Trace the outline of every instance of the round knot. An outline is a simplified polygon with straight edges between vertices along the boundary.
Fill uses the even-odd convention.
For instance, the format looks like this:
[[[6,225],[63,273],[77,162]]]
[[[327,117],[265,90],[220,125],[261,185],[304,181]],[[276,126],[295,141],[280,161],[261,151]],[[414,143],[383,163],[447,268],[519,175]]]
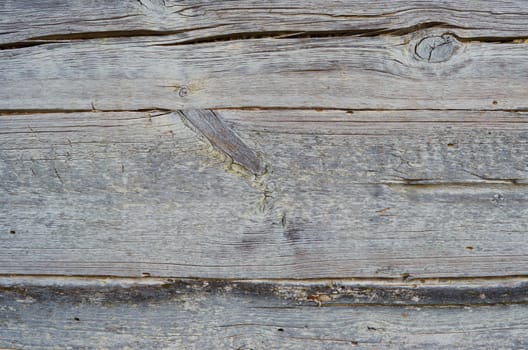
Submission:
[[[183,98],[184,96],[185,98],[188,94],[188,90],[187,87],[181,87],[178,92],[178,95]]]
[[[455,40],[453,36],[448,34],[445,34],[441,36],[433,36],[424,38],[416,45],[415,49],[415,53],[417,57],[423,60],[433,63],[443,62],[448,60],[452,55],[455,47],[454,42]]]

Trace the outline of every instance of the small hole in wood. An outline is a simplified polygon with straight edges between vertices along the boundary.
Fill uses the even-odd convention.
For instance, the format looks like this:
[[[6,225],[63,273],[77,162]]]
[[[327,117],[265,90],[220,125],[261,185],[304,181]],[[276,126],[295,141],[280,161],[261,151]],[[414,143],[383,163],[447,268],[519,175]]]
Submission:
[[[465,249],[469,250],[473,250],[474,248],[471,246],[466,246]]]
[[[80,321],[81,320],[77,317],[74,317],[75,322],[76,321]]]
[[[456,144],[454,143],[448,143],[447,146],[451,148],[456,146]]]
[[[499,102],[495,100],[491,103],[494,105],[497,105],[498,103]]]
[[[278,328],[277,331],[282,332],[285,330],[282,328]]]
[[[142,275],[144,277],[150,277],[151,275],[151,274],[147,272],[143,272]]]
[[[12,234],[16,234],[16,231],[14,230],[10,230],[9,233]]]

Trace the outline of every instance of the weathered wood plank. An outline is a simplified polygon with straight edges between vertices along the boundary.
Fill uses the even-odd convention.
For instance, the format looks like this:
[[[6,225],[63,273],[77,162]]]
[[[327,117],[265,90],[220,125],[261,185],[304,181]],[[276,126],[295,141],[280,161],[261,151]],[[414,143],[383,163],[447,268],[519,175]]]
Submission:
[[[0,110],[60,110],[83,109],[114,110],[252,107],[374,109],[462,109],[527,110],[528,52],[526,43],[504,43],[473,41],[461,41],[444,29],[431,28],[400,36],[313,38],[254,39],[187,45],[180,45],[167,37],[117,39],[77,41],[0,51],[0,78],[4,85],[0,92]],[[444,43],[441,50],[430,48],[439,40]]]
[[[292,111],[253,111],[225,110],[218,112],[226,128],[231,128],[247,146],[261,156],[268,172],[258,177],[233,164],[231,159],[185,125],[177,113],[106,112],[0,116],[0,192],[0,274],[51,274],[140,276],[144,273],[156,276],[263,278],[476,276],[527,275],[526,233],[528,228],[527,113],[495,112],[402,111],[398,112]]]
[[[287,296],[295,293],[295,288],[278,285],[270,289],[254,284],[196,281],[163,283],[147,282],[134,283],[103,280],[92,284],[83,281],[84,287],[70,283],[66,286],[36,286],[30,282],[18,287],[3,285],[0,294],[0,346],[4,348],[60,348],[72,347],[121,348],[125,347],[191,349],[202,348],[239,349],[348,349],[352,348],[381,349],[403,349],[426,348],[444,349],[463,348],[523,348],[528,346],[528,308],[526,304],[434,308],[419,306],[362,306],[318,307],[315,302],[298,301]],[[376,298],[374,289],[367,293]],[[400,296],[409,292],[402,290]]]
[[[448,1],[436,2],[428,1],[388,0],[368,2],[358,0],[346,1],[290,1],[276,0],[263,3],[255,0],[223,1],[169,0],[113,1],[58,1],[4,0],[0,5],[0,42],[8,48],[10,43],[49,41],[76,38],[177,34],[181,41],[198,40],[209,37],[250,35],[274,35],[298,33],[317,35],[348,33],[383,33],[395,31],[402,32],[418,26],[442,26],[462,36],[507,38],[528,36],[528,7],[524,0],[506,1]]]

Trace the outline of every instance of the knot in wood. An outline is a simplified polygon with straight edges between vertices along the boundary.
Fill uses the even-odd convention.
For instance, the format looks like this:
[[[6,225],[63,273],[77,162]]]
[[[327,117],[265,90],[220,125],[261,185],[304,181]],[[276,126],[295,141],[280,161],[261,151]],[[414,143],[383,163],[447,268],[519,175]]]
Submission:
[[[424,38],[416,45],[415,49],[415,53],[418,58],[432,63],[435,63],[447,61],[452,55],[454,50],[454,42],[455,40],[453,36],[448,34],[445,34],[441,36],[433,36]]]
[[[188,94],[188,89],[185,87],[181,87],[178,92],[178,95],[183,98],[184,96],[185,98]]]

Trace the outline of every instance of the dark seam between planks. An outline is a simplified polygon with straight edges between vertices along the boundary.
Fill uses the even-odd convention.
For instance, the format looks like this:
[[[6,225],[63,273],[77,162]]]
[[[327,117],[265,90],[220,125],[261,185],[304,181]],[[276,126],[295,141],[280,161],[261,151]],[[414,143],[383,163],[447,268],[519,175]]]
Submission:
[[[102,296],[102,300],[125,303],[158,300],[169,300],[183,296],[194,295],[231,295],[241,297],[255,297],[275,299],[281,301],[287,305],[302,306],[331,306],[342,307],[365,306],[420,306],[443,307],[505,305],[516,304],[528,304],[528,280],[508,280],[508,283],[478,283],[474,284],[452,283],[436,284],[410,283],[390,284],[372,281],[352,282],[333,280],[314,282],[285,281],[280,282],[269,280],[262,281],[205,279],[149,279],[153,284],[124,283],[124,285],[112,284],[99,280],[100,284],[91,284],[81,280],[61,284],[60,279],[51,279],[49,286],[29,281],[25,279],[0,280],[0,296],[5,300],[12,298],[28,297],[40,302],[51,300],[72,303],[77,303],[96,293]]]
[[[237,106],[227,107],[218,107],[214,106],[206,109],[209,110],[220,111],[224,110],[243,111],[313,111],[321,112],[328,111],[340,111],[352,113],[357,112],[425,112],[429,111],[464,112],[502,112],[523,113],[528,112],[528,108],[506,109],[501,108],[493,109],[476,109],[472,108],[464,109],[456,108],[452,109],[448,108],[419,108],[415,109],[405,108],[400,109],[380,108],[339,108],[315,106],[292,107],[270,106],[247,106],[241,107]],[[150,107],[138,109],[38,109],[0,109],[0,116],[35,114],[60,114],[94,112],[108,113],[131,112],[177,112],[180,110],[157,107]],[[345,121],[351,123],[355,122],[382,123],[404,123],[407,121],[372,121],[368,120],[360,121],[352,121]],[[450,120],[444,122],[451,123],[474,123],[474,121],[464,121]],[[415,122],[424,123],[442,123],[442,121],[433,121],[421,120]],[[514,120],[509,121],[502,121],[499,123],[525,123],[524,121]]]
[[[77,282],[105,279],[120,281],[144,281],[149,282],[170,279],[190,281],[215,281],[248,282],[299,283],[313,283],[329,281],[356,282],[378,282],[397,283],[406,282],[435,283],[467,283],[480,281],[495,282],[503,281],[510,282],[528,280],[528,274],[498,275],[492,275],[472,276],[468,277],[460,276],[452,277],[448,276],[440,277],[415,277],[406,273],[399,277],[337,277],[292,278],[221,278],[166,276],[162,277],[150,276],[146,277],[130,276],[102,275],[91,274],[87,275],[71,274],[73,275],[49,274],[28,274],[6,273],[0,273],[0,286],[9,280],[32,278],[45,279],[52,281],[56,279],[72,280]]]

